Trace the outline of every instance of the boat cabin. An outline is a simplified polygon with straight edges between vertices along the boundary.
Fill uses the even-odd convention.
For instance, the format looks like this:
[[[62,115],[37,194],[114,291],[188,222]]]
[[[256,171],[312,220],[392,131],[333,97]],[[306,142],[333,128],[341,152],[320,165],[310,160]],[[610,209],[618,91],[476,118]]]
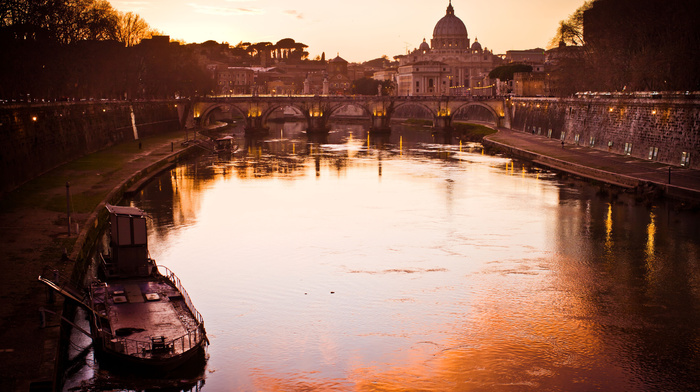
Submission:
[[[216,152],[231,152],[233,149],[233,143],[235,139],[231,136],[226,136],[215,140],[215,148]]]
[[[124,277],[145,277],[151,274],[154,264],[149,256],[147,244],[147,235],[146,216],[145,212],[135,207],[115,206],[107,204],[106,207],[110,215],[110,234],[111,262],[108,268],[113,276]]]

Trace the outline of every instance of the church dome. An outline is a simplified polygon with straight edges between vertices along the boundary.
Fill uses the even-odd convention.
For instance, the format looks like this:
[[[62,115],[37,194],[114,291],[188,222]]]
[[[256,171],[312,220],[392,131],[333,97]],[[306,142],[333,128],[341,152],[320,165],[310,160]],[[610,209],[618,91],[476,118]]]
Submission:
[[[429,45],[424,38],[423,41],[419,47],[419,50],[422,51],[428,51],[430,50],[430,46]]]
[[[454,9],[450,1],[445,16],[439,20],[434,29],[433,34],[434,39],[440,38],[465,37],[468,35],[465,24],[459,18],[454,15]]]
[[[446,15],[438,21],[434,29],[431,44],[432,49],[447,53],[457,53],[470,50],[468,34],[466,27],[462,21],[454,13],[454,9],[450,1],[447,10]]]
[[[471,47],[472,52],[476,52],[476,51],[480,52],[482,51],[482,47],[480,43],[479,43],[477,39],[475,39],[475,40]]]

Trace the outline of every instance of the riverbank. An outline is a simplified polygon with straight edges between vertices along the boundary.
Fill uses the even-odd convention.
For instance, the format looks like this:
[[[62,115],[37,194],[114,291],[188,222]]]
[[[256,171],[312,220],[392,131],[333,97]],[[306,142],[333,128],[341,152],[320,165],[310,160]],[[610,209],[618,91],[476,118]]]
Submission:
[[[52,170],[26,183],[0,200],[0,230],[3,240],[3,254],[0,263],[4,278],[0,290],[0,391],[37,391],[52,390],[55,378],[63,303],[60,297],[50,303],[46,289],[36,279],[43,273],[56,271],[63,277],[69,277],[74,273],[75,261],[81,259],[93,240],[89,227],[96,227],[103,202],[117,202],[125,191],[139,180],[162,170],[188,152],[190,147],[182,146],[186,133],[182,130],[128,142],[88,155]],[[66,191],[70,192],[70,234],[68,228]],[[43,328],[41,325],[40,309],[48,310]]]
[[[497,128],[498,132],[484,137],[483,142],[485,146],[518,158],[530,160],[539,165],[585,178],[633,190],[643,197],[652,197],[661,194],[669,198],[697,205],[700,201],[700,170],[668,165],[650,160],[645,160],[624,155],[620,155],[579,145],[564,143],[560,140],[538,135],[515,131],[505,128]]]

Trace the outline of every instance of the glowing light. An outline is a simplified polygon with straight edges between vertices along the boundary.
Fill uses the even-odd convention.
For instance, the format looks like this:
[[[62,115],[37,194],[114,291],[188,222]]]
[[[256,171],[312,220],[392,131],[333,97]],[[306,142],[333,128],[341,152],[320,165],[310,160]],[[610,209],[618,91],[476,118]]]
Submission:
[[[608,203],[608,209],[606,218],[605,223],[606,230],[605,249],[608,253],[611,251],[613,246],[612,233],[613,226],[612,211],[612,204]]]
[[[656,230],[655,219],[655,215],[652,210],[650,213],[650,221],[647,227],[647,233],[648,237],[645,252],[647,261],[647,265],[654,260],[655,248],[655,238]]]
[[[652,115],[656,115],[657,113],[657,111],[656,110],[652,110],[651,114],[652,112]]]
[[[31,118],[33,122],[35,122],[39,119],[38,118],[37,116],[32,116],[32,118]]]

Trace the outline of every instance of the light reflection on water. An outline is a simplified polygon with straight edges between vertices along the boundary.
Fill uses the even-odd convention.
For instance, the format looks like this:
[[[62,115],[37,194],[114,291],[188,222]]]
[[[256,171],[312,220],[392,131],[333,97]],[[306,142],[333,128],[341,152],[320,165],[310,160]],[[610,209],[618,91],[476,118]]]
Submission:
[[[269,142],[240,142],[242,153],[227,161],[204,157],[178,167],[152,183],[133,203],[152,214],[149,242],[151,256],[178,274],[205,320],[211,342],[204,391],[343,390],[380,391],[407,390],[455,391],[470,390],[684,390],[697,385],[700,353],[698,302],[698,215],[657,206],[653,210],[624,201],[598,197],[591,188],[558,181],[554,176],[502,158],[483,155],[480,147],[436,142],[429,133],[395,129],[390,137],[368,141],[362,128],[342,126],[329,136],[328,144],[306,144],[304,137],[293,131]]]

